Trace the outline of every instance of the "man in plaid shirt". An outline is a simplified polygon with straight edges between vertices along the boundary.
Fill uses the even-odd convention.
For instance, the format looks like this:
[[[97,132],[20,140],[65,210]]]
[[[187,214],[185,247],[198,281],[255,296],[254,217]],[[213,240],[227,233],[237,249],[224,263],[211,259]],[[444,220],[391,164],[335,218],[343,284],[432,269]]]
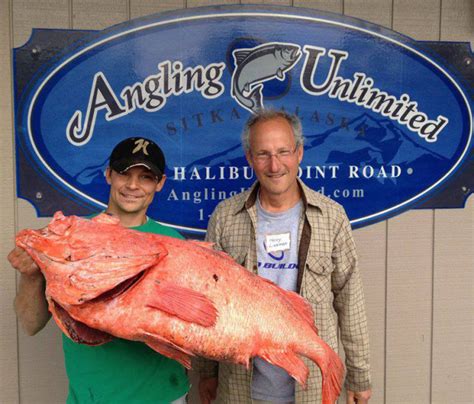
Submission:
[[[246,157],[258,180],[249,190],[219,203],[210,220],[206,238],[249,270],[277,283],[280,287],[300,293],[311,304],[320,336],[337,352],[338,344],[338,324],[340,329],[340,339],[345,351],[347,372],[345,384],[349,403],[367,403],[371,395],[368,334],[362,287],[350,224],[342,206],[307,187],[296,175],[303,156],[303,140],[301,124],[297,117],[280,111],[263,111],[250,118],[244,129],[242,139]],[[217,398],[219,402],[232,404],[261,403],[321,403],[321,376],[319,368],[312,362],[303,358],[310,371],[307,390],[302,390],[283,369],[273,366],[259,358],[254,358],[248,371],[240,365],[200,360],[194,365],[200,375],[199,392],[202,404],[206,404]]]

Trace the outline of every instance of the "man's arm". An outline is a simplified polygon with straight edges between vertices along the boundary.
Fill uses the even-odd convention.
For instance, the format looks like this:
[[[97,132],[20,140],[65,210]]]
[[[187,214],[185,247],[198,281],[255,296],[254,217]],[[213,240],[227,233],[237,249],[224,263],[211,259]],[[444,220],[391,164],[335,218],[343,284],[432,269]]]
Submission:
[[[25,332],[29,335],[34,335],[45,327],[51,316],[48,310],[48,306],[45,295],[45,280],[37,265],[27,253],[21,247],[17,247],[9,253],[7,258],[12,266],[20,273],[19,289],[14,301],[14,305],[15,311]]]
[[[342,218],[336,236],[332,256],[334,268],[332,279],[332,287],[335,298],[334,307],[338,315],[338,321],[341,332],[341,340],[346,356],[347,375],[345,384],[348,392],[348,397],[359,398],[362,402],[367,402],[371,392],[369,356],[369,344],[364,295],[359,271],[355,245],[350,224],[346,214],[342,211]]]

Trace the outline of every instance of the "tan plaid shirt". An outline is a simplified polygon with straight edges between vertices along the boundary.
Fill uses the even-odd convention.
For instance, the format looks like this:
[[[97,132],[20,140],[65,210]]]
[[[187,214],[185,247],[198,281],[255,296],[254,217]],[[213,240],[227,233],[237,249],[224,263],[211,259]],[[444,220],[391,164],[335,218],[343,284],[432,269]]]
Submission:
[[[312,306],[320,336],[337,352],[338,338],[337,329],[339,323],[341,340],[346,356],[346,388],[355,391],[363,391],[370,388],[369,359],[369,344],[362,286],[358,268],[355,247],[350,224],[342,206],[305,186],[302,181],[298,180],[302,190],[304,206],[299,229],[300,238],[298,256],[299,260],[298,291]],[[223,201],[218,205],[209,222],[206,239],[215,243],[215,247],[226,252],[250,271],[257,273],[256,230],[257,213],[255,203],[259,186],[257,182],[250,190]],[[251,403],[251,390],[252,364],[248,371],[242,366],[223,362],[219,363],[200,359],[195,361],[194,367],[202,377],[219,376],[218,403],[241,404]],[[319,368],[312,362],[303,357],[310,370],[307,391],[302,390],[300,386],[296,384],[295,403],[321,403],[320,389],[321,379]]]

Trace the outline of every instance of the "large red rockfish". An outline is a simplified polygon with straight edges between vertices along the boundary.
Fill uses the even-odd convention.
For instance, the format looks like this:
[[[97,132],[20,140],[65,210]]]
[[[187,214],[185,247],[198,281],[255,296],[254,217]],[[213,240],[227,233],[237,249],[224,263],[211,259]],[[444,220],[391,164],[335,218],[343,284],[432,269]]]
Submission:
[[[301,359],[300,354],[318,363],[323,377],[322,395],[324,404],[334,403],[340,392],[344,369],[338,355],[318,336],[309,304],[296,293],[284,290],[238,265],[225,253],[214,251],[209,243],[182,240],[131,230],[120,225],[118,219],[102,214],[91,220],[71,216],[67,217],[58,211],[48,226],[40,230],[23,230],[17,235],[16,242],[29,253],[39,266],[46,279],[46,297],[55,320],[63,332],[76,342],[95,345],[110,341],[114,336],[143,342],[159,353],[176,360],[190,368],[191,356],[198,355],[219,361],[229,361],[249,366],[250,358],[257,356],[284,369],[301,384],[305,385],[308,375],[308,369]]]

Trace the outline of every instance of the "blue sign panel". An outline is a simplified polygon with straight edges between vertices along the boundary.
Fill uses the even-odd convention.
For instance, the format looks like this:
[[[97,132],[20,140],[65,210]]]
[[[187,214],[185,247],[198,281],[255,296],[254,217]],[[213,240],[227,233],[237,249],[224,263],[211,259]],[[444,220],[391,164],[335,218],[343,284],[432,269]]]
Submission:
[[[306,143],[299,175],[308,185],[343,204],[354,226],[362,226],[382,220],[415,206],[436,193],[472,158],[472,83],[419,43],[393,32],[358,20],[301,9],[266,7],[215,7],[168,13],[126,23],[101,32],[82,33],[73,38],[63,52],[32,72],[24,73],[24,65],[35,49],[37,54],[45,50],[34,46],[36,35],[26,47],[15,50],[16,79],[23,83],[16,91],[18,151],[23,156],[18,169],[29,173],[19,176],[19,195],[37,202],[43,215],[65,207],[60,197],[48,202],[38,197],[32,177],[48,182],[56,191],[74,199],[88,209],[104,208],[108,199],[108,189],[103,175],[111,148],[129,135],[153,138],[165,150],[168,182],[149,212],[155,219],[191,233],[204,233],[209,216],[218,202],[248,188],[256,178],[245,159],[240,143],[240,133],[246,119],[260,108],[284,109],[301,117]],[[40,31],[50,45],[56,31]],[[61,31],[61,39],[76,31]],[[19,57],[26,48],[28,56]]]

